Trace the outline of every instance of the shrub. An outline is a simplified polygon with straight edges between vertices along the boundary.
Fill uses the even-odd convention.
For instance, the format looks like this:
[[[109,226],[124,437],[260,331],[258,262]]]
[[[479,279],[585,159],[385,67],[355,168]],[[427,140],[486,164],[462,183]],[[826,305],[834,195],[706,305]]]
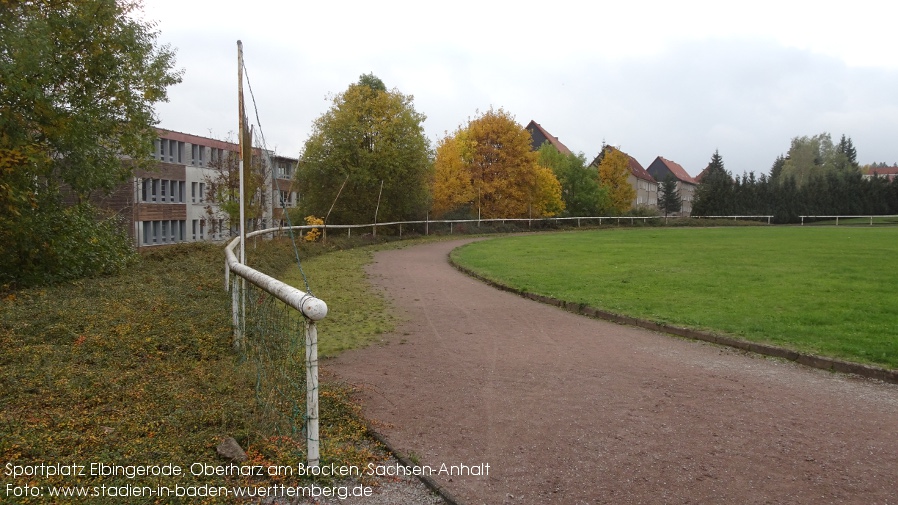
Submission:
[[[49,284],[78,278],[118,273],[135,258],[134,250],[121,222],[117,216],[104,216],[88,203],[75,206],[37,213],[23,213],[14,221],[4,221],[0,229],[0,284],[18,287]]]

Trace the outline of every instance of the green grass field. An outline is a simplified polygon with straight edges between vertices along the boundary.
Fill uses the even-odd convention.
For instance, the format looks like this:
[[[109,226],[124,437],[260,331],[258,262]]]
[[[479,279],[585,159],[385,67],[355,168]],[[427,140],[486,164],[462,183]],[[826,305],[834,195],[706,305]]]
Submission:
[[[658,322],[703,329],[818,354],[898,369],[898,269],[893,261],[898,255],[898,228],[742,227],[737,228],[680,229],[670,228],[609,230],[509,237],[470,244],[453,252],[454,261],[490,279],[523,290]]]

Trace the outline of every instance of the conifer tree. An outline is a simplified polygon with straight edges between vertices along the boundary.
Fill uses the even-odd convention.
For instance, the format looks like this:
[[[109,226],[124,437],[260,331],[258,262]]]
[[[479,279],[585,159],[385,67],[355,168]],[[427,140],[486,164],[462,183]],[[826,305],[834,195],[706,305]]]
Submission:
[[[679,194],[676,181],[669,173],[663,181],[659,190],[658,204],[659,208],[663,211],[665,218],[670,214],[676,213],[680,211],[682,207],[682,200]]]
[[[718,151],[715,150],[703,177],[696,191],[693,203],[692,214],[698,216],[721,215],[728,215],[732,213],[734,208],[733,195],[734,182],[730,173],[725,170],[723,160]]]

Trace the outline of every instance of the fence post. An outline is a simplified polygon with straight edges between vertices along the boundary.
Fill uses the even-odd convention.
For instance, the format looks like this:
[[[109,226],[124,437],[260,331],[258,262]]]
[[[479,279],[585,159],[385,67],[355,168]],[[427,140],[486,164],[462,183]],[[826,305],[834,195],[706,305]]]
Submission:
[[[242,322],[240,318],[240,310],[241,302],[240,289],[242,277],[234,276],[231,287],[232,293],[232,318],[234,330],[234,336],[233,345],[234,349],[239,350],[242,348],[243,342]]]
[[[306,328],[306,374],[307,396],[307,463],[309,467],[318,467],[320,457],[318,386],[317,327],[314,321],[306,319],[305,324]]]

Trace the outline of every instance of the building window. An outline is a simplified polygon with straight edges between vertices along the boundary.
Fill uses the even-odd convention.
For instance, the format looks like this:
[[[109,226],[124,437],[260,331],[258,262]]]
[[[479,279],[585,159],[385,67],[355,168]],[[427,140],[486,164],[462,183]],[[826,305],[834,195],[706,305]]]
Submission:
[[[280,191],[279,203],[281,207],[291,207],[295,206],[295,192]]]
[[[205,183],[200,182],[198,185],[199,189],[199,193],[198,197],[199,203],[204,203],[205,201]]]
[[[145,221],[141,222],[142,234],[142,245],[153,245],[182,242],[186,240],[186,220],[163,220],[161,221]]]
[[[205,166],[205,146],[195,144],[191,144],[191,165],[198,166],[202,167]]]
[[[292,168],[290,163],[285,161],[281,161],[277,163],[277,178],[289,178],[292,172]]]
[[[185,203],[185,181],[154,179],[140,179],[140,202]]]

